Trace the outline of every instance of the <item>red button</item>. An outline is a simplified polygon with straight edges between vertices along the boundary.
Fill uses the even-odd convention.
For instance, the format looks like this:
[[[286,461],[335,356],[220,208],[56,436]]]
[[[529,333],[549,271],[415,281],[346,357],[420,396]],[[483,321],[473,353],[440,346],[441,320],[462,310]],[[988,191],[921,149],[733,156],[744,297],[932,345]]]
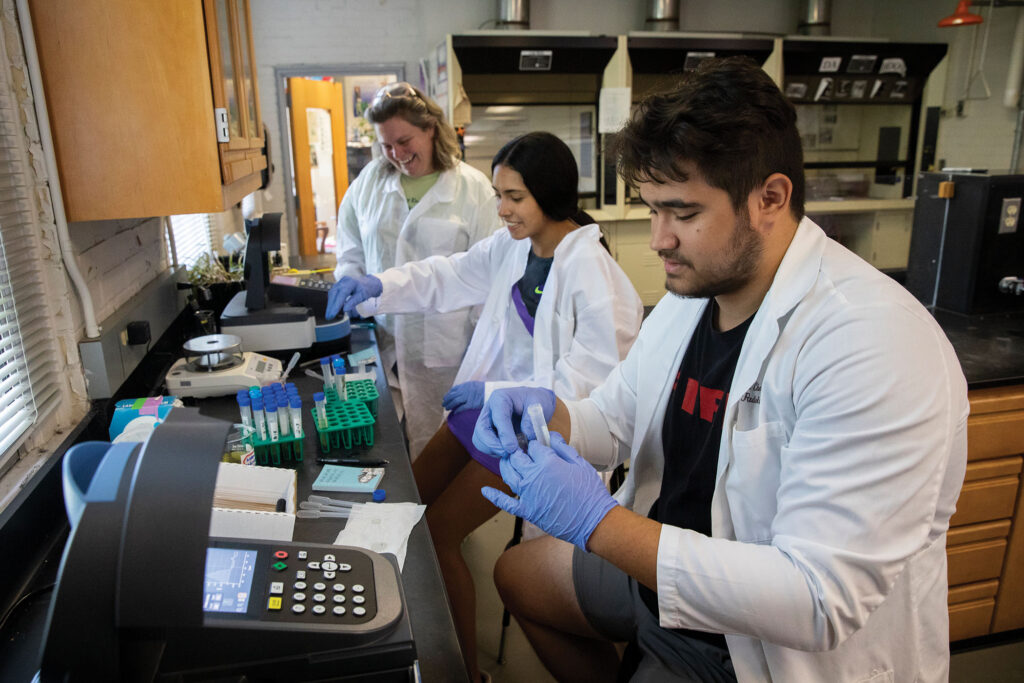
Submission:
[[[274,553],[274,557],[280,559],[284,559],[288,558],[289,555],[287,551],[286,551],[281,550]]]

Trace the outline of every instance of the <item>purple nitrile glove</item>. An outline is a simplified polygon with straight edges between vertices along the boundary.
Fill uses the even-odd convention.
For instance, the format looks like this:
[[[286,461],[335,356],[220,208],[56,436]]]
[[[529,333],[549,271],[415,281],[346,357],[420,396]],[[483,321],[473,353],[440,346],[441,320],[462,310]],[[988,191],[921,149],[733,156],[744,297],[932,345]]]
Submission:
[[[485,385],[484,381],[470,381],[453,386],[444,396],[442,402],[443,407],[453,413],[469,409],[481,409],[484,403]]]
[[[501,458],[500,469],[502,477],[519,499],[513,498],[493,487],[482,487],[481,494],[498,507],[513,515],[526,519],[554,537],[570,542],[586,552],[588,540],[596,527],[617,504],[592,466],[576,453],[557,432],[551,434],[551,447],[546,447],[536,441],[530,441],[528,454],[520,450]]]
[[[381,281],[373,275],[366,275],[355,278],[344,276],[337,281],[330,289],[328,295],[328,302],[325,314],[327,320],[333,319],[342,309],[351,316],[356,316],[356,306],[368,299],[381,296],[383,287]]]
[[[550,421],[555,411],[557,398],[552,390],[536,387],[515,387],[494,391],[482,409],[473,433],[473,443],[480,451],[497,456],[512,453],[519,448],[515,425],[520,424],[522,433],[529,439],[536,439],[530,420],[526,415],[527,406],[534,403],[540,404],[543,410],[545,420]]]

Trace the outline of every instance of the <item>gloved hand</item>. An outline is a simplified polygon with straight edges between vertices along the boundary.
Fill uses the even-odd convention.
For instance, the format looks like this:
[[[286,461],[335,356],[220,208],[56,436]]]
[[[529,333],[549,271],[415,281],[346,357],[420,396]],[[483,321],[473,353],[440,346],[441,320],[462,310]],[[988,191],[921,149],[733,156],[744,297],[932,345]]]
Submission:
[[[537,439],[529,419],[525,414],[527,407],[533,403],[539,403],[543,409],[545,420],[550,421],[554,413],[557,399],[553,391],[545,388],[533,387],[515,387],[494,391],[482,409],[474,430],[473,443],[480,451],[497,456],[513,453],[519,448],[514,425],[519,424],[522,432],[529,440]]]
[[[442,404],[444,408],[454,413],[464,410],[482,408],[484,404],[485,386],[484,381],[470,381],[453,386],[443,397]]]
[[[328,299],[325,315],[328,320],[333,319],[343,307],[345,312],[351,316],[357,315],[356,310],[357,305],[368,299],[380,296],[383,288],[380,280],[371,274],[354,278],[345,275],[337,281],[329,290]]]
[[[608,512],[617,505],[592,466],[576,453],[557,432],[551,434],[551,447],[546,447],[536,441],[530,441],[528,454],[520,450],[502,458],[500,465],[502,478],[519,498],[515,499],[492,487],[482,487],[481,494],[499,508],[529,521],[551,535],[572,543],[584,551],[591,534]]]

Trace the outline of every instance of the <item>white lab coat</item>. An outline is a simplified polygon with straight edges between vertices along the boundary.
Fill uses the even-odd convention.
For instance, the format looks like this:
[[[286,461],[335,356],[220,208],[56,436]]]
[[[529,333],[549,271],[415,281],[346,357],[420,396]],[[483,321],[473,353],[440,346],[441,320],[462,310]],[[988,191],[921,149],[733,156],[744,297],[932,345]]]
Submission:
[[[398,172],[387,172],[389,163],[381,157],[367,165],[348,189],[339,208],[337,232],[338,245],[335,278],[380,273],[389,268],[436,255],[446,256],[467,249],[500,228],[491,182],[482,173],[463,162],[440,174],[436,183],[412,209],[408,209]],[[442,416],[441,399],[453,381],[473,330],[476,312],[469,309],[453,310],[443,315],[410,314],[377,318],[381,360],[387,373],[397,361],[401,400],[396,402],[400,415],[404,414],[411,458],[416,458],[436,430]]]
[[[643,313],[641,301],[627,276],[601,244],[598,225],[588,225],[569,232],[554,250],[554,257],[535,316],[533,342],[533,377],[531,382],[486,382],[486,395],[500,386],[528,384],[550,388],[561,398],[579,398],[588,395],[625,356],[637,336]],[[368,302],[382,312],[429,311],[443,312],[483,303],[483,310],[454,383],[486,379],[484,373],[500,358],[512,307],[511,288],[524,274],[531,245],[529,239],[514,241],[505,229],[462,252],[446,258],[437,257],[386,271],[379,276],[383,284],[383,295]]]
[[[900,286],[828,238],[813,222],[804,218],[746,335],[727,401],[712,508],[712,537],[664,525],[659,540],[657,575],[661,625],[724,632],[739,681],[945,681],[948,676],[948,629],[945,539],[966,466],[966,382],[950,344],[927,311]],[[672,380],[707,301],[668,296],[651,313],[628,357],[587,400],[569,404],[573,444],[590,459],[610,466],[620,457],[633,457],[630,476],[616,495],[620,503],[645,516],[658,495],[663,467],[662,422]]]

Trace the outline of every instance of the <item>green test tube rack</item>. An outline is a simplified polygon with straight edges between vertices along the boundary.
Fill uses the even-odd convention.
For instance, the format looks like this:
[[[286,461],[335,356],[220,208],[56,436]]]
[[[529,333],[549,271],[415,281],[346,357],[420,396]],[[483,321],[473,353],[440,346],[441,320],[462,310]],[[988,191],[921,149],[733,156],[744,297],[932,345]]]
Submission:
[[[320,424],[314,407],[311,411],[320,442],[321,452],[326,454],[339,449],[351,449],[356,446],[372,446],[374,442],[373,426],[375,419],[363,397],[353,398],[351,385],[358,385],[364,382],[352,382],[349,388],[350,400],[341,401],[333,389],[325,387],[325,410],[327,417],[327,425]],[[374,405],[376,405],[376,390],[374,389]]]
[[[347,401],[362,401],[366,406],[373,417],[376,418],[378,410],[378,401],[379,395],[375,384],[373,380],[357,380],[355,381],[346,381],[346,387]],[[325,395],[328,390],[325,387]]]
[[[303,462],[303,437],[291,435],[282,437],[275,441],[261,440],[254,434],[251,438],[251,442],[254,448],[257,465],[270,466],[282,466],[286,467]]]

